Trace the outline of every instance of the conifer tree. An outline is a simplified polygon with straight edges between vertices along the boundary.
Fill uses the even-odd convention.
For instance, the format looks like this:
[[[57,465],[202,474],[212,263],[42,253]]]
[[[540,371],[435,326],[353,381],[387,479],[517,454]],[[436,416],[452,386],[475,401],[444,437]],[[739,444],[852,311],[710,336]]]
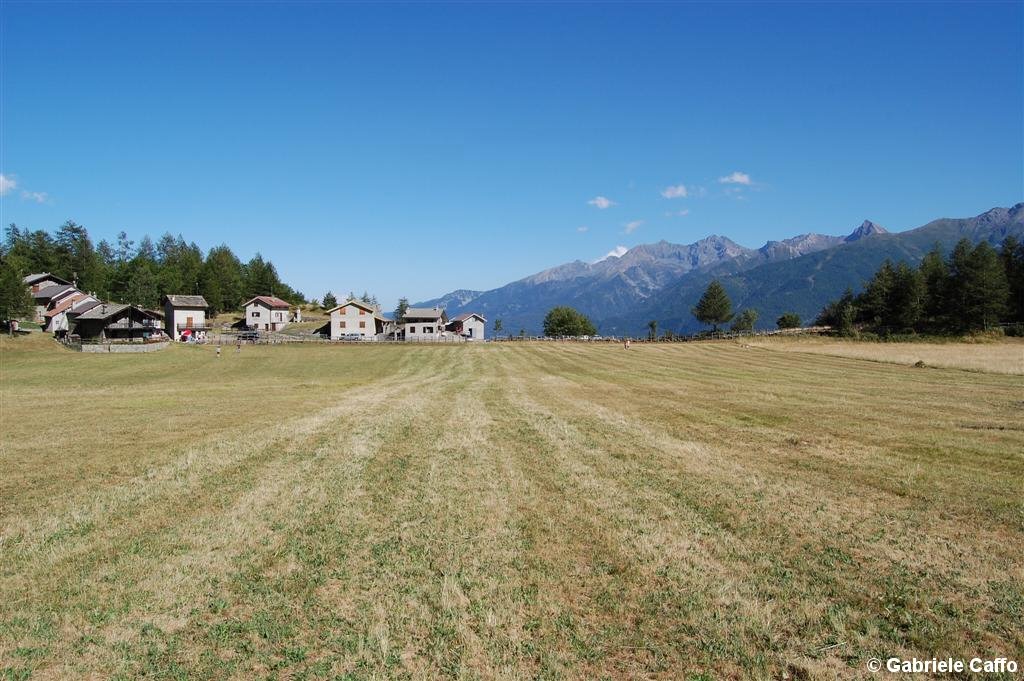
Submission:
[[[718,331],[719,325],[727,323],[733,316],[732,304],[722,284],[716,279],[709,284],[697,305],[692,310],[693,316],[702,323],[712,325],[714,331]]]

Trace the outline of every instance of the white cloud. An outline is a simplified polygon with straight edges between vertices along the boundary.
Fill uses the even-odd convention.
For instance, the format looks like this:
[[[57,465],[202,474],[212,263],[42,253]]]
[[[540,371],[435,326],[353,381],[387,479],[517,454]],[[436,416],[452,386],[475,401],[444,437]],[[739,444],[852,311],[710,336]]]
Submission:
[[[600,258],[594,261],[593,264],[599,263],[612,257],[618,258],[625,254],[629,249],[624,246],[619,245]]]
[[[667,199],[684,198],[689,195],[689,190],[684,184],[679,184],[667,187],[661,192],[661,196]]]
[[[625,224],[624,226],[626,234],[630,234],[637,230],[645,222],[642,220],[635,220]]]
[[[22,190],[21,197],[24,200],[30,200],[40,204],[45,203],[48,199],[48,194],[45,192],[37,192]]]
[[[684,209],[676,211],[669,211],[664,214],[667,217],[680,217],[688,215],[690,213],[690,209]]]
[[[579,226],[581,227],[577,227],[576,231],[579,233],[585,233],[589,231],[589,227],[587,226]]]
[[[0,174],[0,195],[6,195],[17,187],[17,183],[15,179],[7,175]]]
[[[608,198],[603,196],[598,196],[587,202],[587,203],[596,207],[601,210],[604,210],[616,204],[617,203]]]
[[[748,174],[739,171],[735,171],[729,175],[719,178],[718,182],[724,184],[752,185],[752,180]]]

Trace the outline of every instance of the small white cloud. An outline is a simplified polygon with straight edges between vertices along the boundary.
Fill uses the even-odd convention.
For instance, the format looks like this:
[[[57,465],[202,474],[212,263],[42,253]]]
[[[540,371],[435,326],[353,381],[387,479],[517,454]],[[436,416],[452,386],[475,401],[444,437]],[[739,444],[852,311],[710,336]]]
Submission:
[[[735,171],[729,175],[719,178],[718,182],[724,184],[752,185],[752,180],[748,174],[739,171]]]
[[[689,195],[689,190],[684,184],[679,184],[667,187],[661,192],[661,196],[667,199],[684,198]]]
[[[676,211],[669,211],[664,214],[667,217],[682,217],[687,215],[690,213],[690,209],[684,209]]]
[[[48,199],[48,194],[45,192],[38,192],[22,190],[21,197],[24,200],[30,200],[40,204],[45,203]]]
[[[642,220],[635,220],[625,224],[624,226],[626,234],[630,234],[637,230],[645,222]]]
[[[12,177],[4,174],[0,174],[0,195],[6,195],[17,187],[17,181]]]
[[[589,227],[587,226],[581,226],[576,228],[577,233],[585,233],[589,231]]]
[[[616,204],[615,202],[608,198],[603,196],[598,196],[587,202],[587,203],[596,207],[601,210],[604,210]]]
[[[592,262],[594,264],[598,263],[613,257],[618,258],[625,254],[629,249],[624,246],[619,245],[600,258]]]

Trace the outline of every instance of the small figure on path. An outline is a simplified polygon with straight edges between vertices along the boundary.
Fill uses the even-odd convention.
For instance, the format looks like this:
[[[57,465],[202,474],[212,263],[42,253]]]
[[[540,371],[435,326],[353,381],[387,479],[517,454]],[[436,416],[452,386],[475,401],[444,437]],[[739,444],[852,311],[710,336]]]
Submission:
[[[216,354],[217,358],[220,358],[221,354],[221,346],[218,344],[216,348]]]
[[[628,350],[629,348],[630,350],[630,340],[628,337],[624,342],[624,349]]]
[[[236,354],[240,353],[242,341],[239,337],[237,340],[236,350]]]

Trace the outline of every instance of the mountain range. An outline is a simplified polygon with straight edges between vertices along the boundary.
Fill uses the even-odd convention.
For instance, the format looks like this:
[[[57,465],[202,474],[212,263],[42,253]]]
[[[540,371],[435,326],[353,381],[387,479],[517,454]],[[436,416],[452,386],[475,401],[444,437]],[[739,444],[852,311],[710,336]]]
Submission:
[[[618,255],[610,255],[595,262],[575,261],[547,269],[490,291],[459,290],[415,305],[445,307],[450,317],[465,312],[478,312],[490,321],[501,318],[505,333],[539,334],[546,311],[558,305],[571,305],[591,318],[603,335],[645,334],[649,320],[658,320],[659,329],[687,333],[701,328],[690,312],[711,279],[720,279],[729,294],[735,309],[753,308],[759,311],[758,328],[771,328],[782,312],[795,312],[809,323],[829,300],[839,297],[847,287],[858,290],[886,258],[916,264],[936,243],[947,253],[960,238],[998,244],[1010,233],[1024,238],[1024,202],[1008,208],[994,208],[973,218],[939,219],[912,230],[892,234],[868,219],[846,236],[809,233],[778,241],[769,241],[758,249],[746,248],[723,236],[712,235],[687,246],[664,241],[636,246]]]

